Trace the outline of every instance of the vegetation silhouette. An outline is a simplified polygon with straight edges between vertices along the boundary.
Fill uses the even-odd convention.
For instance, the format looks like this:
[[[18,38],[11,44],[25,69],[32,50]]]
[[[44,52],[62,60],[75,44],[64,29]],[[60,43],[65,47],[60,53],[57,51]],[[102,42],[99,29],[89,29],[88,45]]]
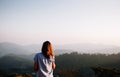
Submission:
[[[91,68],[95,68],[99,67],[104,68],[110,68],[107,70],[112,69],[112,70],[119,69],[120,69],[120,53],[116,54],[107,55],[103,54],[80,54],[76,52],[71,52],[73,53],[67,53],[60,55],[56,56],[56,66],[57,66],[55,70],[54,71],[54,75],[57,77],[95,77],[95,71]],[[23,77],[25,73],[28,73],[30,76],[35,77],[34,73],[33,64],[33,58],[29,59],[23,56],[14,55],[10,56],[7,55],[0,58],[0,77],[7,77],[12,74],[16,73],[22,75]],[[118,77],[120,76],[115,76]]]

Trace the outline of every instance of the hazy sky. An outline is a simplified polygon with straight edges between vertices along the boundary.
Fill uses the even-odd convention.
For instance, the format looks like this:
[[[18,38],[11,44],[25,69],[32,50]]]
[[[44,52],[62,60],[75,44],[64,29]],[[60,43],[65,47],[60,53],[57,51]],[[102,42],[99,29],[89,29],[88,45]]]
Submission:
[[[0,42],[12,42],[22,44],[30,44],[35,43],[39,44],[45,40],[49,40],[53,42],[55,44],[61,44],[80,43],[94,43],[120,45],[120,0],[0,0]]]

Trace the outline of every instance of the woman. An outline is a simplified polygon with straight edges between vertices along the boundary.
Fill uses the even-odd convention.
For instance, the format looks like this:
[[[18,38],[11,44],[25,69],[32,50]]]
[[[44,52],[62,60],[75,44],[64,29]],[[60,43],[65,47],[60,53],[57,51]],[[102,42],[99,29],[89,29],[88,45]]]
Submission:
[[[43,44],[41,51],[43,51],[41,53],[37,53],[34,58],[34,68],[36,71],[36,77],[53,77],[53,71],[55,68],[55,64],[54,53],[53,52],[51,43],[49,41],[45,41]]]

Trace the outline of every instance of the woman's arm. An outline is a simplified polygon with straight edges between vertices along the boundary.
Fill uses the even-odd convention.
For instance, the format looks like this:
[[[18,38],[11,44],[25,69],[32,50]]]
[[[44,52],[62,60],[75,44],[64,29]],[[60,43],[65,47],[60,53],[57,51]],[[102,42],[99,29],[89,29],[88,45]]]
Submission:
[[[52,69],[54,70],[56,66],[55,61],[55,56],[52,55],[51,57],[52,65]]]
[[[54,70],[56,66],[55,62],[52,62],[52,69]]]
[[[39,67],[38,68],[38,64],[35,60],[34,65],[34,70],[37,71]]]

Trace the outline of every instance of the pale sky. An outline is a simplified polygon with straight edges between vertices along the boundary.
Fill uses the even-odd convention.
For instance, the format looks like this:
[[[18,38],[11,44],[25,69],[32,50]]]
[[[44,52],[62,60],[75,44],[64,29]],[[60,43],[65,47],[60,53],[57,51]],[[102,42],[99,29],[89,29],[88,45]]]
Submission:
[[[62,44],[81,43],[92,43],[118,45],[120,46],[120,0],[0,0],[0,42],[11,42],[21,44],[38,44],[46,40],[48,40],[55,44]]]

